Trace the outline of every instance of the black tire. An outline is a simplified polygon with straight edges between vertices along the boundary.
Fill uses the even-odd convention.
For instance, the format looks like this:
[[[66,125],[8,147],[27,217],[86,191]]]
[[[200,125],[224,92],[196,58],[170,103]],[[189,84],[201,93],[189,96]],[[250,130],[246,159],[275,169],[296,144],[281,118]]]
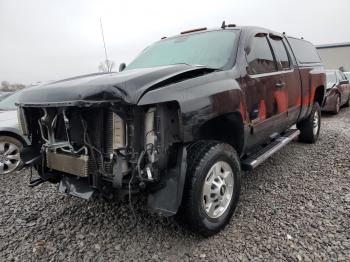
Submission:
[[[6,155],[2,152],[0,152],[0,158],[5,158],[3,159],[6,160],[6,158],[11,159],[8,157],[12,156],[11,161],[8,165],[4,164],[0,171],[0,175],[6,174],[19,170],[23,167],[23,163],[19,157],[20,150],[24,147],[23,146],[22,142],[17,139],[13,137],[7,136],[0,136],[0,144],[4,145],[5,146],[4,150],[7,152],[8,149],[9,151],[9,146],[10,144],[14,145],[17,148],[13,150],[12,149],[11,154]],[[14,169],[10,168],[14,163],[14,160],[16,166]],[[19,160],[12,158],[18,156]],[[0,160],[2,163],[1,159]]]
[[[308,118],[297,124],[297,126],[300,131],[299,139],[301,142],[308,143],[315,143],[317,140],[319,136],[321,124],[321,110],[319,104],[315,102],[312,109],[310,116]],[[318,116],[318,127],[316,133],[314,130],[314,123],[316,115]]]
[[[180,211],[182,218],[191,230],[206,237],[213,235],[223,229],[230,220],[233,214],[239,200],[241,183],[241,171],[239,158],[235,150],[230,145],[214,141],[198,141],[188,147],[187,167],[187,175],[185,185],[184,194]],[[232,171],[232,175],[233,181],[231,198],[223,212],[219,217],[213,218],[206,213],[203,202],[203,187],[206,179],[208,179],[207,175],[210,170],[216,163],[224,163],[228,164]]]
[[[344,106],[347,107],[349,107],[350,105],[350,93],[347,101]]]

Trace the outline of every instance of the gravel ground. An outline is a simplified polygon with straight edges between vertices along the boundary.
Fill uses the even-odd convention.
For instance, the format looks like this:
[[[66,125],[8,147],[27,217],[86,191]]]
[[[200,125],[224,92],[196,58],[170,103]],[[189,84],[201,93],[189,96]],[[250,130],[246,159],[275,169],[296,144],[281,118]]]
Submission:
[[[31,189],[26,186],[29,176],[28,170],[0,177],[0,260],[28,261],[33,260],[54,261],[58,260],[73,261],[119,261],[124,260],[185,261],[192,260],[225,261],[270,260],[293,261],[350,261],[350,109],[345,109],[337,116],[324,116],[320,140],[314,145],[308,145],[295,142],[283,149],[254,171],[246,174],[243,178],[242,196],[237,211],[226,229],[212,238],[204,239],[194,235],[171,219],[162,218],[149,214],[141,205],[136,203],[137,225],[133,224],[130,212],[126,204],[117,204],[100,200],[95,202],[82,200],[60,194],[55,185],[47,184]]]

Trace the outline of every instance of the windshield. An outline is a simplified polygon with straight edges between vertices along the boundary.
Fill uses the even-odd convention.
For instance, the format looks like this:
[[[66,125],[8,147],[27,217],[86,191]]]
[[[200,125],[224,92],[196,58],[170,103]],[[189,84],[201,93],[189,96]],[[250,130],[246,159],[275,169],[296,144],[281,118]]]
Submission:
[[[331,86],[335,84],[336,84],[337,81],[335,72],[327,72],[326,75],[327,82],[327,86]]]
[[[184,35],[159,41],[158,41],[147,48],[127,66],[126,70],[140,68],[144,68],[168,65],[177,64],[187,64],[195,66],[202,65],[210,68],[219,69],[224,67],[231,61],[235,45],[238,39],[239,31],[237,30],[222,30],[216,31]]]
[[[15,110],[16,108],[15,102],[16,103],[21,92],[17,92],[13,94],[12,94],[0,101],[0,110]]]

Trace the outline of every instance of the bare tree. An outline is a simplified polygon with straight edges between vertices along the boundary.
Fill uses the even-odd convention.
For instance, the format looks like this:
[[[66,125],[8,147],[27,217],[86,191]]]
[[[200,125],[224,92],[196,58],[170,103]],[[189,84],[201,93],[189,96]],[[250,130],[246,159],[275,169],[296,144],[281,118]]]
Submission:
[[[7,81],[2,81],[1,84],[1,90],[4,91],[10,91],[10,83]]]
[[[114,61],[108,60],[103,61],[105,62],[101,62],[98,68],[100,72],[112,72],[112,71],[115,66],[115,65]]]
[[[25,88],[25,85],[17,83],[13,84],[11,84],[11,89],[12,89],[16,91],[20,90]]]
[[[17,91],[22,89],[25,88],[25,85],[17,83],[11,84],[7,81],[2,81],[0,87],[0,91],[8,92],[11,91]]]

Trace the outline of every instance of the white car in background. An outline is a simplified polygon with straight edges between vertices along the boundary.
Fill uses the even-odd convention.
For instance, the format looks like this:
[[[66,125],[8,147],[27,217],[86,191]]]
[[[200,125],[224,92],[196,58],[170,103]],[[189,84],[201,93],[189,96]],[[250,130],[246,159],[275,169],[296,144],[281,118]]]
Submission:
[[[19,91],[8,96],[0,101],[0,175],[8,174],[9,173],[18,170],[22,167],[22,162],[20,156],[20,151],[23,146],[28,144],[29,140],[24,136],[21,133],[18,126],[17,111],[15,104],[21,92]]]
[[[14,93],[12,92],[8,92],[0,91],[0,101],[7,97],[8,96]]]

